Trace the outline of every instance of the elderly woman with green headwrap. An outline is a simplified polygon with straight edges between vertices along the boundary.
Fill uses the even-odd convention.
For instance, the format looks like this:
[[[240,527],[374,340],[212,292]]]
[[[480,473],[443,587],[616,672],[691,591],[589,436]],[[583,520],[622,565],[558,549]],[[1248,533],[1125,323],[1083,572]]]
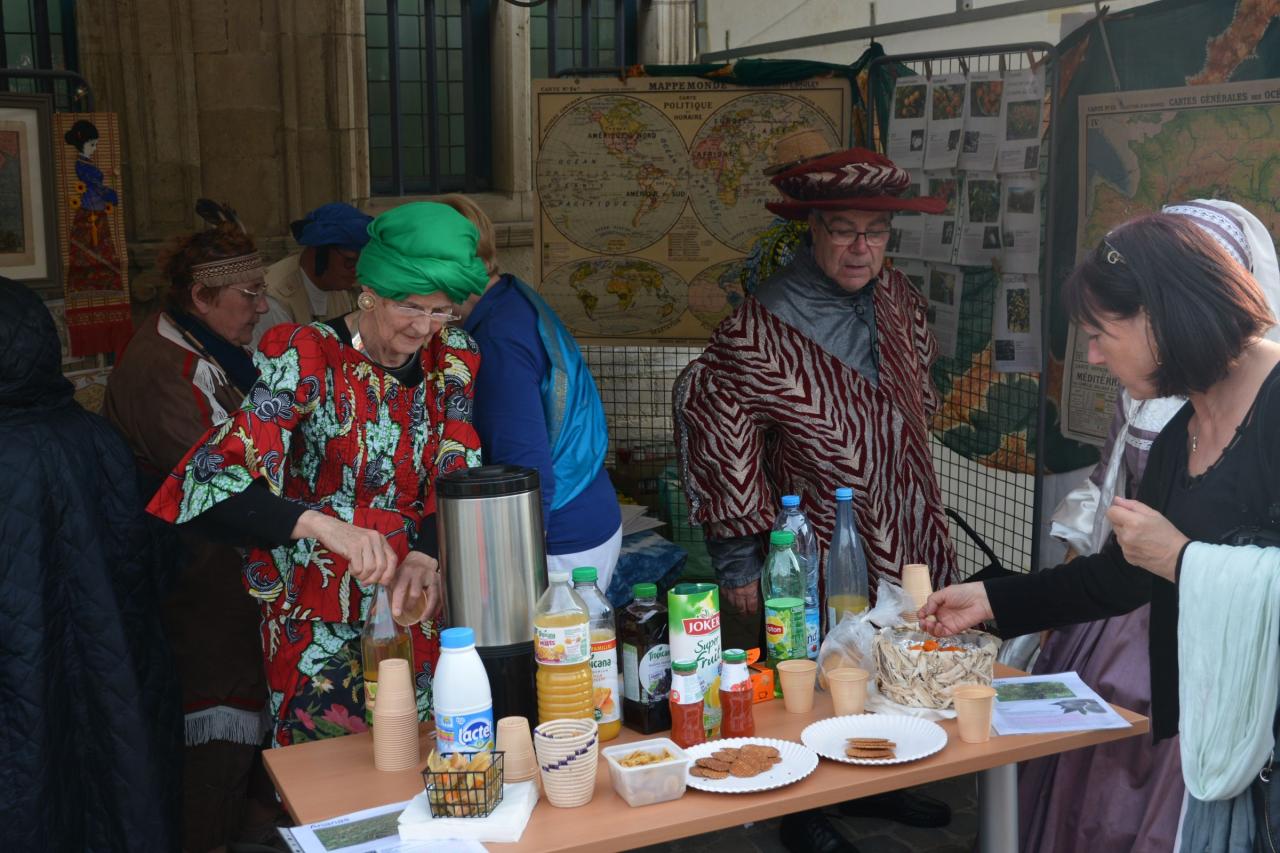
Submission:
[[[468,334],[450,325],[456,305],[483,291],[489,276],[476,254],[477,230],[465,217],[445,205],[416,202],[390,210],[369,224],[370,239],[358,261],[359,311],[327,322],[277,326],[263,337],[255,360],[261,375],[238,411],[204,436],[170,475],[148,508],[155,515],[248,548],[244,563],[245,586],[263,608],[262,639],[277,745],[365,730],[365,692],[359,638],[379,583],[390,588],[392,610],[400,617],[415,615],[426,601],[426,618],[411,628],[420,718],[430,719],[432,677],[439,650],[435,617],[442,600],[434,536],[434,480],[450,470],[479,464],[479,441],[471,423],[473,381],[481,358]]]

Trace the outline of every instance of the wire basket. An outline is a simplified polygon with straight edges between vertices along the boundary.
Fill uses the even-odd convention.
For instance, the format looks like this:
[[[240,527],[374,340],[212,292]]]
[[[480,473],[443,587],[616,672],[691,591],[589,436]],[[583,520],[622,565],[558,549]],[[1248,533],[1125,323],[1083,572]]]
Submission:
[[[492,761],[489,767],[483,770],[457,770],[439,771],[423,770],[423,776],[432,818],[463,817],[487,817],[501,803],[503,796],[503,776],[504,752],[496,751],[491,753]],[[451,754],[445,753],[442,758],[449,759]]]

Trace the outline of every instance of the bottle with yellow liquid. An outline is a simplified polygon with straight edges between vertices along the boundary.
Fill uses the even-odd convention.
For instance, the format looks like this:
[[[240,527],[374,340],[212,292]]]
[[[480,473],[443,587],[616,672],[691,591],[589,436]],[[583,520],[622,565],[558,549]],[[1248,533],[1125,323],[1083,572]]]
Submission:
[[[790,531],[773,531],[770,535],[770,551],[761,576],[765,616],[766,659],[775,676],[775,696],[782,696],[781,680],[777,672],[777,664],[782,661],[804,659],[807,655],[807,636],[804,611],[805,573],[795,552],[795,535]]]
[[[590,663],[593,679],[593,705],[595,719],[599,727],[599,739],[604,742],[617,736],[621,728],[621,685],[619,673],[616,626],[612,607],[596,585],[598,573],[594,567],[579,567],[572,571],[574,590],[586,604],[590,617]]]
[[[853,493],[852,488],[836,488],[836,513],[831,544],[828,550],[824,583],[827,599],[827,631],[832,630],[847,616],[860,614],[869,607],[868,572],[865,552],[857,532],[852,506]]]
[[[414,672],[412,641],[409,630],[394,620],[386,587],[379,584],[361,634],[361,648],[365,694],[365,709],[366,723],[372,726],[378,679],[378,668],[381,661],[391,658],[400,658],[409,662],[410,672]]]
[[[590,663],[590,615],[586,604],[570,585],[570,572],[550,572],[548,588],[538,602],[534,618],[537,699],[539,723],[557,719],[593,719],[595,715],[593,680]]]

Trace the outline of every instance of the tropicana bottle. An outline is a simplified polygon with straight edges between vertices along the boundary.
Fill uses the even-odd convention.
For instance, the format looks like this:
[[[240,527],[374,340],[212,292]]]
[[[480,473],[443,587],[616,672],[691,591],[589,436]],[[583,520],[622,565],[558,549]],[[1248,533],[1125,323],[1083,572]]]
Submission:
[[[548,589],[538,601],[534,617],[537,700],[539,723],[557,719],[594,719],[593,682],[590,665],[590,616],[585,602],[570,586],[570,572],[550,572]]]
[[[603,741],[612,740],[621,730],[621,684],[619,674],[616,626],[612,607],[596,585],[597,571],[594,567],[579,567],[572,570],[574,590],[586,604],[590,617],[590,663],[593,679],[593,701],[594,715],[599,727],[599,739]]]

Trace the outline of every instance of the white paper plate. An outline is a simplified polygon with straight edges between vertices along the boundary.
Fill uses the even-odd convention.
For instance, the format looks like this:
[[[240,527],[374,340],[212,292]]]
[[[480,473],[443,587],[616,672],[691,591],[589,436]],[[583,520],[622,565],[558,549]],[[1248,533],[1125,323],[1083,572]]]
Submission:
[[[801,740],[805,745],[824,758],[844,763],[863,765],[889,765],[915,761],[937,753],[946,746],[948,738],[945,730],[933,722],[913,717],[866,714],[830,718],[813,723],[802,731]],[[852,737],[885,738],[895,743],[895,758],[883,759],[849,758],[845,753],[847,739]]]
[[[795,783],[812,773],[818,764],[818,757],[813,751],[795,742],[766,738],[752,737],[744,738],[721,739],[696,745],[685,750],[691,760],[690,769],[698,758],[708,757],[719,749],[753,744],[776,747],[782,760],[765,772],[749,778],[736,777],[731,775],[723,779],[711,779],[693,775],[686,770],[688,787],[705,791],[721,793],[745,793],[769,790]]]

